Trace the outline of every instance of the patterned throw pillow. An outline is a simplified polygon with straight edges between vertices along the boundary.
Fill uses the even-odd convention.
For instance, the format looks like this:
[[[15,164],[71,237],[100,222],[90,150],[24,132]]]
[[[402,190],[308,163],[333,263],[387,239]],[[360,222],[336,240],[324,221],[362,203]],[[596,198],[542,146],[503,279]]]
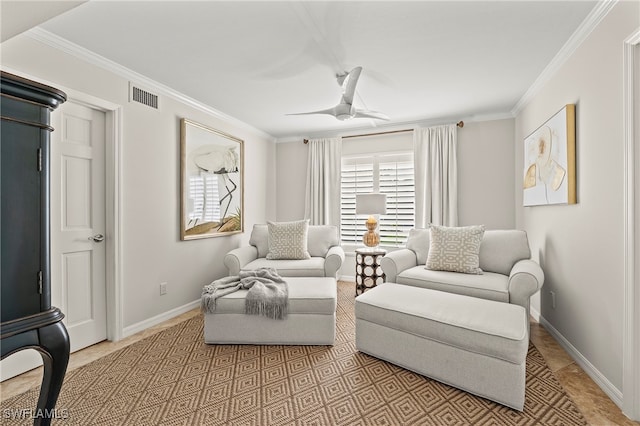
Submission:
[[[482,274],[483,272],[479,265],[479,251],[485,229],[484,225],[461,227],[448,227],[431,225],[430,230],[430,246],[425,269],[444,271],[457,272],[471,274]]]
[[[283,259],[292,260],[308,259],[311,257],[308,251],[307,245],[308,235],[309,220],[301,220],[303,221],[283,222],[267,222],[269,251],[266,256],[266,259],[273,260]]]

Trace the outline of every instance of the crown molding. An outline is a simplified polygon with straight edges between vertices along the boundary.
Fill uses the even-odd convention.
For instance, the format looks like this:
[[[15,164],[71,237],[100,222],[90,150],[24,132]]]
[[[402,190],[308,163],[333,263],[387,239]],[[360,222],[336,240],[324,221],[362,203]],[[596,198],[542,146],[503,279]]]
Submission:
[[[529,103],[542,88],[556,73],[586,39],[602,20],[613,8],[617,4],[618,0],[605,0],[598,3],[567,41],[517,103],[513,108],[511,112],[514,117],[521,112],[524,107]]]
[[[272,142],[276,141],[275,137],[243,121],[229,115],[173,89],[106,58],[39,27],[35,27],[24,33],[28,37],[71,55],[115,74],[128,80],[133,81],[177,101],[243,129],[251,132]]]

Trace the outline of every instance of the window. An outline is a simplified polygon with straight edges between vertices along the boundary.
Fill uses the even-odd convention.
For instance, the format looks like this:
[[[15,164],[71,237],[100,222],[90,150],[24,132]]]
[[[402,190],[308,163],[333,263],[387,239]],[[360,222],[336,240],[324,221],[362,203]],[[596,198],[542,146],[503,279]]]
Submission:
[[[221,175],[201,172],[199,176],[193,176],[189,177],[189,194],[188,199],[193,202],[192,210],[188,217],[189,224],[194,226],[202,223],[209,222],[219,221],[221,213],[218,186],[218,179]]]
[[[356,215],[356,194],[379,192],[387,195],[387,215],[380,215],[379,230],[381,239],[380,246],[397,247],[404,246],[410,229],[414,227],[415,190],[412,152],[402,152],[400,153],[384,153],[369,155],[357,155],[343,156],[342,161],[341,184],[341,240],[343,244],[360,244],[365,228],[366,215]]]

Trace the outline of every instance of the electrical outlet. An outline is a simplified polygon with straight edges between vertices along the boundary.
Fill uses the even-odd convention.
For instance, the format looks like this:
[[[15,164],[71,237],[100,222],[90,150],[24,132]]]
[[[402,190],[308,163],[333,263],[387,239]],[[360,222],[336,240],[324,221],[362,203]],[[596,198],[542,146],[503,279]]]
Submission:
[[[553,309],[556,309],[556,295],[554,291],[550,291],[552,306]]]
[[[161,283],[160,284],[160,295],[164,295],[167,294],[167,283],[165,282]]]

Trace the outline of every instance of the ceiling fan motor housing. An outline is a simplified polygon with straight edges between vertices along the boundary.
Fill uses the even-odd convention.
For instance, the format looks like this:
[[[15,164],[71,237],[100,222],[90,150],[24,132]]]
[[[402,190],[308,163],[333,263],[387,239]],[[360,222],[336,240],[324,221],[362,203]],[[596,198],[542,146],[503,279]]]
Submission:
[[[338,120],[343,121],[351,119],[355,116],[356,111],[355,106],[342,103],[335,107],[335,115]]]

